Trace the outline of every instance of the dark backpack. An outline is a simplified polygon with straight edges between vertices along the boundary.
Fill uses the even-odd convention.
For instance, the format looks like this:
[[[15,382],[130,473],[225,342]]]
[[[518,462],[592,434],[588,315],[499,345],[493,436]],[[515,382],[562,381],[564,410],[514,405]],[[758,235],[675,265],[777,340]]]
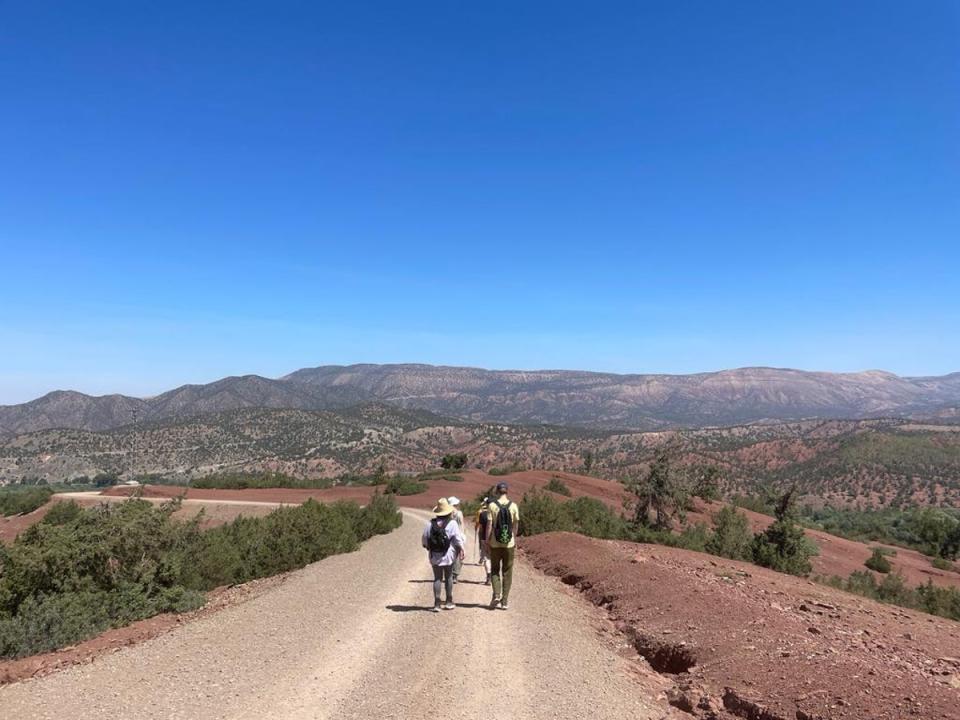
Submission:
[[[505,506],[497,502],[497,513],[494,519],[492,538],[495,541],[503,545],[507,545],[511,540],[513,536],[512,526],[513,520],[510,510],[513,503],[509,501]]]
[[[431,525],[427,543],[429,552],[446,554],[452,542],[447,534],[446,529],[448,518],[435,518],[431,520]]]
[[[490,522],[490,512],[488,507],[484,507],[479,514],[479,533],[481,538],[486,538],[488,529]]]

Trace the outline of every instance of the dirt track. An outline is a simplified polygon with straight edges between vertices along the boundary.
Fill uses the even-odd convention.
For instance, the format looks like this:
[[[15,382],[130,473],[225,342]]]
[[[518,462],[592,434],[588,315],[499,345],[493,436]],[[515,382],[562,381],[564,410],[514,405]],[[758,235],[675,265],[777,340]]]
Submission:
[[[161,637],[53,675],[0,688],[0,716],[19,718],[296,718],[475,718],[489,715],[491,703],[512,708],[508,716],[532,718],[660,718],[674,714],[657,695],[664,687],[656,675],[617,653],[604,616],[555,582],[519,562],[510,611],[488,610],[489,589],[481,584],[481,568],[467,565],[465,582],[456,586],[457,609],[437,614],[425,611],[432,602],[429,570],[418,539],[426,513],[407,509],[404,526],[392,534],[372,539],[357,553],[332,557],[291,575],[282,585],[245,603],[185,625]]]

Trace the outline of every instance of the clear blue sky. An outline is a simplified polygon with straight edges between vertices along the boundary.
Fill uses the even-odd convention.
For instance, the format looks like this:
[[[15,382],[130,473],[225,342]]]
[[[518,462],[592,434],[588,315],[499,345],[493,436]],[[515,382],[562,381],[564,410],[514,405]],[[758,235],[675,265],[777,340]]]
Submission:
[[[33,2],[0,7],[0,403],[22,402],[55,388],[143,394],[248,371],[273,376],[315,364],[408,361],[506,368],[574,368],[635,372],[691,372],[752,364],[844,371],[881,367],[904,375],[960,371],[960,5],[951,0],[810,2],[261,2]]]

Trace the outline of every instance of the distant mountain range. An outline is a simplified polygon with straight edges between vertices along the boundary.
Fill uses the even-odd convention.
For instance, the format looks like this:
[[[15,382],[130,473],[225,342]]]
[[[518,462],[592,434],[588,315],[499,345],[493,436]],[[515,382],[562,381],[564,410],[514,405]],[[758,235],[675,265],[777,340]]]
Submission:
[[[956,415],[960,400],[960,373],[934,377],[902,377],[886,372],[832,373],[770,368],[745,368],[687,375],[619,374],[556,370],[538,371],[498,371],[413,364],[363,365],[305,368],[275,380],[253,375],[226,378],[204,385],[186,385],[148,399],[116,395],[95,397],[72,391],[56,391],[21,405],[0,406],[0,437],[54,428],[102,431],[137,423],[150,423],[244,409],[334,410],[373,401],[478,422],[567,425],[592,428],[644,430],[678,427],[696,427],[810,418],[869,418],[873,417]]]

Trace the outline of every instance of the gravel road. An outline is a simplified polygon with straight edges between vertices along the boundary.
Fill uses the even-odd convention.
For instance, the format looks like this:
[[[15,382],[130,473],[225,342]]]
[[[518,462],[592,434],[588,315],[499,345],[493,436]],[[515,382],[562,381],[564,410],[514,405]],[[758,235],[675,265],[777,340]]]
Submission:
[[[185,625],[158,638],[53,675],[0,688],[0,717],[30,720],[37,718],[237,719],[474,718],[487,716],[496,708],[495,716],[556,720],[566,718],[660,718],[669,712],[636,678],[630,661],[621,657],[596,631],[591,607],[521,561],[516,567],[510,611],[487,609],[490,593],[478,566],[465,565],[465,581],[455,586],[456,610],[433,613],[429,565],[418,541],[427,513],[406,509],[404,526],[389,535],[372,538],[356,553],[332,557],[292,574],[283,584],[252,600]]]

